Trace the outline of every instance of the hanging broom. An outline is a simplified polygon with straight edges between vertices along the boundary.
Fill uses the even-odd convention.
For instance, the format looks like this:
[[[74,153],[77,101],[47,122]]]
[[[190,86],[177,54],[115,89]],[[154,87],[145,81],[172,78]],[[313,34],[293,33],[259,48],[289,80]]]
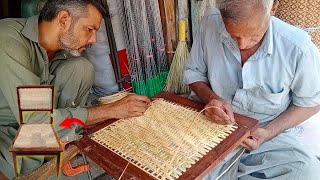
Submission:
[[[169,72],[166,84],[164,91],[167,91],[176,94],[185,94],[189,93],[189,87],[183,81],[183,75],[189,54],[188,48],[186,42],[186,24],[184,20],[180,20],[179,23],[179,40],[178,44]]]

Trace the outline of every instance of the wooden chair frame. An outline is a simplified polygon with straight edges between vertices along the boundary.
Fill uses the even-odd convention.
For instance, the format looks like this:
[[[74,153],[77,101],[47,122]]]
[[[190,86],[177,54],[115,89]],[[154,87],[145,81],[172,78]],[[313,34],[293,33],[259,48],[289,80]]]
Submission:
[[[52,124],[53,122],[53,116],[52,118],[54,103],[54,86],[52,85],[30,85],[26,86],[18,86],[17,89],[18,106],[20,122],[20,126],[15,138],[11,146],[9,151],[11,152],[13,157],[14,167],[16,177],[19,177],[17,161],[17,156],[29,156],[33,155],[34,156],[43,155],[45,156],[52,155],[57,157],[57,176],[59,175],[60,159],[60,154],[63,150],[63,149],[60,143],[59,143],[57,135]],[[20,133],[21,128],[24,124],[23,117],[23,112],[25,111],[30,112],[34,111],[41,112],[50,112],[50,124],[52,129],[54,133],[55,138],[58,143],[59,146],[57,147],[14,147],[16,140]],[[25,89],[40,89],[42,88],[47,88],[51,89],[51,108],[49,109],[25,109],[21,108],[20,90]]]
[[[89,128],[84,137],[77,141],[71,142],[75,145],[86,155],[93,161],[106,171],[109,174],[117,179],[120,177],[123,179],[140,179],[149,180],[154,179],[152,176],[131,163],[128,166],[128,161],[91,139],[89,135],[117,121],[116,119],[114,120],[109,120]],[[220,143],[179,177],[178,179],[188,180],[201,179],[204,177],[222,161],[226,156],[243,142],[259,125],[258,121],[254,119],[235,114],[235,118],[238,124],[238,129]],[[204,105],[200,103],[166,92],[162,92],[153,97],[156,98],[162,98],[182,105],[194,109],[199,110],[203,109]]]

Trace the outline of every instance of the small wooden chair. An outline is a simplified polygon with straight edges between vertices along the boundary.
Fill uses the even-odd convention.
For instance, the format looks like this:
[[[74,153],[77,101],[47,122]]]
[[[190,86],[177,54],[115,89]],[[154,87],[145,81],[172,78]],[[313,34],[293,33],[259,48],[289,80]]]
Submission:
[[[19,176],[18,169],[17,156],[44,155],[53,155],[57,156],[57,176],[59,175],[60,153],[64,150],[58,140],[56,132],[55,132],[52,124],[53,120],[52,113],[53,115],[54,97],[54,86],[50,85],[38,85],[36,86],[18,86],[17,89],[18,104],[20,123],[20,127],[12,144],[9,151],[12,152],[13,159],[16,178]],[[39,124],[30,123],[24,123],[23,116],[23,112],[45,112],[50,113],[50,124],[43,123]]]

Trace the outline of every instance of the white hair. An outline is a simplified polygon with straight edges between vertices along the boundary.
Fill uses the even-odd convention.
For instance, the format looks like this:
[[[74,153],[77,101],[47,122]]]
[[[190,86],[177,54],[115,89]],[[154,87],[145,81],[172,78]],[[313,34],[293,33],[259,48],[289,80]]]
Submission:
[[[248,18],[250,16],[250,12],[252,12],[253,8],[259,8],[262,10],[267,12],[272,6],[274,1],[278,1],[276,0],[216,0],[216,5],[219,10],[220,10],[221,14],[224,18],[230,19],[236,21],[240,21],[244,18]]]

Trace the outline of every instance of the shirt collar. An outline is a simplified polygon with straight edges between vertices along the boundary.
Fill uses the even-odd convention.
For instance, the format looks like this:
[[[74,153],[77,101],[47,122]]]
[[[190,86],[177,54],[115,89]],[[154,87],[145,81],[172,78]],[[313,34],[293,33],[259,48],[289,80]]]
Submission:
[[[52,61],[59,60],[64,60],[70,58],[68,57],[72,57],[68,52],[64,50],[59,50],[61,51],[57,52],[55,56],[52,60]]]
[[[220,18],[220,27],[218,31],[220,34],[220,36],[224,39],[222,40],[225,44],[229,44],[227,45],[234,50],[236,50],[238,46],[236,42],[233,40],[231,36],[228,32],[225,27],[225,25],[222,18]]]
[[[38,34],[38,22],[39,16],[37,15],[35,16],[33,16],[27,19],[26,25],[24,27],[22,31],[22,34],[27,38],[37,43],[39,43]],[[64,60],[69,58],[70,56],[70,54],[64,50],[61,50],[57,52],[53,60]],[[40,47],[40,44],[39,45]]]
[[[31,16],[33,17],[28,18],[26,24],[22,30],[22,34],[27,38],[35,42],[39,43],[38,38],[38,20],[39,16],[37,15],[35,16]]]
[[[273,51],[273,30],[272,19],[270,23],[270,24],[266,33],[264,37],[263,43],[261,44],[263,51],[269,55],[272,55]]]

